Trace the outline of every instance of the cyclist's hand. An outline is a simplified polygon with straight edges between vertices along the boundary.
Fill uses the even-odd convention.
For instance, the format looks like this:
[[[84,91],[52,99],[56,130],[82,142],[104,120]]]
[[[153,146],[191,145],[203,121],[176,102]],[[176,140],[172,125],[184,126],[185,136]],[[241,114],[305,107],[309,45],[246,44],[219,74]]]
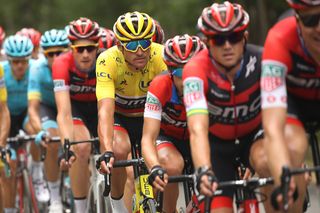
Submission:
[[[148,177],[148,181],[150,185],[151,185],[157,189],[163,192],[166,185],[167,185],[168,181],[168,176],[166,170],[161,167],[162,166],[156,165],[151,169],[150,174]]]
[[[102,174],[110,174],[111,172],[111,168],[113,167],[114,159],[114,153],[110,151],[107,151],[101,155],[96,162],[96,167],[98,171]]]
[[[274,209],[277,210],[281,210],[286,211],[289,210],[285,208],[289,208],[284,206],[283,199],[283,193],[282,195],[283,190],[282,187],[276,187],[274,191],[272,192],[271,197],[271,203]],[[298,197],[298,192],[294,179],[291,179],[290,182],[288,192],[287,194],[288,198],[288,206],[291,206]]]
[[[68,157],[69,155],[69,160],[65,159],[65,153],[63,153],[59,156],[58,160],[58,164],[60,168],[63,171],[67,171],[70,167],[71,169],[72,164],[75,162],[76,158],[76,157],[73,151],[69,150]]]
[[[243,179],[244,180],[248,180],[251,176],[252,178],[252,174],[249,168],[245,168],[245,169],[243,172],[242,170],[239,166],[238,169],[239,177]]]
[[[48,135],[49,137],[49,133],[47,132],[48,131],[42,130],[39,132],[38,133],[35,138],[35,144],[39,146],[40,145],[46,146],[44,142],[44,140]]]
[[[199,167],[196,171],[195,176],[196,174],[196,186],[198,191],[202,194],[206,196],[213,196],[214,191],[217,189],[218,185],[218,181],[213,172],[211,168],[207,167]]]

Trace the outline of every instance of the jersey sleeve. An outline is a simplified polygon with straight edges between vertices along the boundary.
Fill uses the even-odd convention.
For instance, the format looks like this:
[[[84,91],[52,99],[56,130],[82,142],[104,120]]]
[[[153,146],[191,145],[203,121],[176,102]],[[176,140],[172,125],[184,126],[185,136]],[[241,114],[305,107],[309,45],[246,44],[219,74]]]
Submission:
[[[39,64],[39,63],[34,62],[36,63],[32,63],[30,67],[30,71],[28,85],[28,100],[41,100],[41,96],[40,81],[42,77],[41,76],[41,68]]]
[[[288,48],[286,48],[284,39],[282,39],[281,34],[273,29],[272,28],[268,34],[265,44],[262,59],[262,63],[261,86],[261,102],[262,108],[280,107],[285,108],[287,107],[287,100],[286,79],[286,75],[291,64],[291,57]]]
[[[4,73],[4,71],[2,66],[0,63],[0,101],[2,102],[6,102],[7,100],[7,92],[5,84]]]
[[[114,57],[108,52],[114,50],[114,48],[111,48],[99,55],[99,56],[96,63],[96,77],[97,81],[96,86],[96,92],[97,100],[99,101],[105,98],[110,98],[114,99],[115,97],[115,82],[117,67],[116,61],[116,57]]]
[[[70,61],[68,61],[64,54],[62,54],[54,60],[52,67],[52,77],[54,84],[54,92],[63,91],[69,90],[69,65]],[[70,53],[65,53],[68,54]]]
[[[208,114],[208,109],[206,97],[207,83],[207,78],[205,74],[201,72],[200,73],[199,67],[201,66],[197,66],[197,63],[190,63],[186,65],[185,66],[183,70],[183,90],[184,102],[186,109],[187,115],[188,117],[195,114]]]
[[[171,91],[170,84],[167,80],[171,81],[171,79],[166,75],[161,75],[156,77],[155,77],[149,86],[144,111],[144,117],[153,118],[159,120],[161,120],[162,108],[165,104],[167,101],[168,97],[171,97]]]

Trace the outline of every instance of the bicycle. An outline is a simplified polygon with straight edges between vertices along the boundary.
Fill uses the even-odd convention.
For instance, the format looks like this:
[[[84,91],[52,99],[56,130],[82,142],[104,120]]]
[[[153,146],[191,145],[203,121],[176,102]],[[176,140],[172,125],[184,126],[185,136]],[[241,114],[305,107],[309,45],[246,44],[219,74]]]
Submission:
[[[153,187],[149,184],[148,179],[148,171],[143,158],[139,156],[139,148],[137,143],[135,146],[132,146],[132,159],[128,160],[119,160],[114,162],[113,167],[114,168],[133,166],[134,174],[135,182],[134,180],[135,188],[135,193],[133,197],[133,206],[132,213],[161,213],[158,209],[158,204],[157,199],[154,195]],[[105,175],[105,188],[103,192],[104,196],[108,196],[111,190],[111,174],[107,174],[109,175]],[[96,161],[96,168],[99,169],[101,161]]]
[[[89,167],[91,172],[90,183],[87,200],[88,200],[87,207],[88,205],[88,211],[89,213],[102,212],[108,212],[109,209],[111,209],[109,200],[104,196],[103,195],[104,187],[105,189],[103,175],[100,174],[96,169],[95,163],[98,159],[100,155],[99,148],[98,149],[99,138],[93,138],[91,139],[79,141],[70,141],[67,139],[65,139],[63,148],[65,156],[64,155],[65,160],[70,158],[69,153],[71,146],[83,143],[90,143],[92,144],[92,148]]]
[[[16,177],[17,181],[18,199],[18,204],[20,213],[38,213],[39,210],[34,190],[32,181],[31,176],[29,172],[27,159],[28,155],[24,145],[29,142],[34,141],[35,136],[30,136],[24,135],[19,133],[16,137],[7,138],[7,143],[10,147],[16,151],[17,155],[17,164]]]
[[[59,192],[60,194],[63,207],[63,212],[66,213],[70,213],[74,211],[74,204],[72,192],[70,183],[70,179],[67,171],[61,171],[60,176],[60,181]],[[61,143],[60,137],[57,136],[53,137],[47,137],[45,134],[42,138],[45,144],[57,143]],[[44,161],[46,157],[46,149],[44,146],[40,146],[40,151],[41,161]]]

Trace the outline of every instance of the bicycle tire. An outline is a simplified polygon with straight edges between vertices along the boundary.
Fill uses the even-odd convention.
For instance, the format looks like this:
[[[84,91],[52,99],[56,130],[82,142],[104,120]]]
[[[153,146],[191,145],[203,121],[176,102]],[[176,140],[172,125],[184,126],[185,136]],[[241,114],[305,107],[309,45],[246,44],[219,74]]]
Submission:
[[[153,199],[148,199],[144,202],[143,206],[144,205],[143,207],[144,213],[157,213],[156,205],[156,201]]]
[[[34,201],[36,205],[35,198],[36,200],[34,193],[31,192],[31,187],[32,183],[28,173],[26,169],[23,169],[22,173],[23,183],[23,203],[24,213],[29,213],[38,212],[37,209],[37,207],[33,208]]]

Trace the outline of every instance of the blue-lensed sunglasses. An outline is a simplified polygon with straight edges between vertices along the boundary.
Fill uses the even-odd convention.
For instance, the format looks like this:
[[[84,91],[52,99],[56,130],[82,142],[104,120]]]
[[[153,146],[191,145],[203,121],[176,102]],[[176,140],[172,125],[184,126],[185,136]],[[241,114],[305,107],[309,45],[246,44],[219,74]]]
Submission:
[[[148,39],[145,39],[141,40],[131,41],[127,43],[122,43],[123,47],[128,51],[133,52],[137,52],[137,51],[140,46],[142,50],[145,51],[149,48],[150,48],[152,41]]]
[[[177,68],[172,70],[172,75],[176,76],[181,78],[182,76],[182,74],[183,68]]]

